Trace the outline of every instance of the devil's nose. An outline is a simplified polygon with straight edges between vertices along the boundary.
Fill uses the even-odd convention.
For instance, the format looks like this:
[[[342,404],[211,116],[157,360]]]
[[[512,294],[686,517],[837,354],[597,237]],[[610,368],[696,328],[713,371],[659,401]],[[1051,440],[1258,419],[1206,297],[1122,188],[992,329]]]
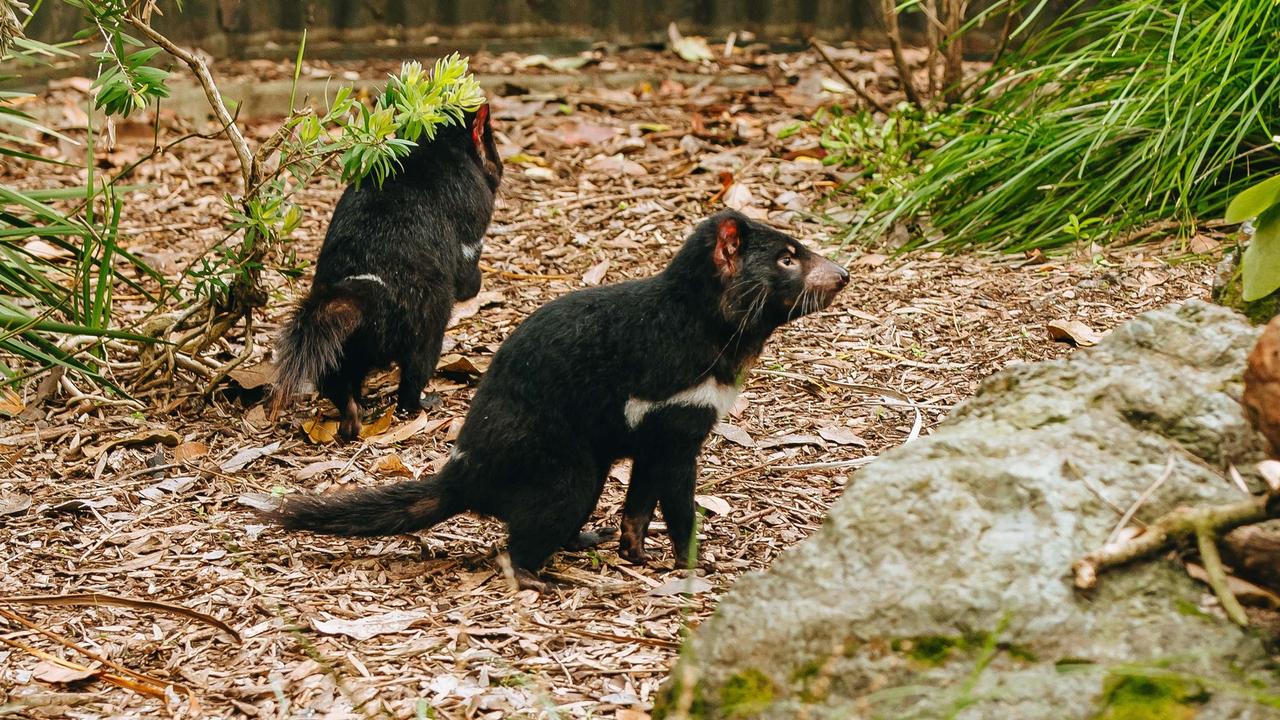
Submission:
[[[838,289],[842,289],[847,286],[850,276],[847,270],[843,267],[833,262],[828,261],[830,270],[835,278],[835,283]]]

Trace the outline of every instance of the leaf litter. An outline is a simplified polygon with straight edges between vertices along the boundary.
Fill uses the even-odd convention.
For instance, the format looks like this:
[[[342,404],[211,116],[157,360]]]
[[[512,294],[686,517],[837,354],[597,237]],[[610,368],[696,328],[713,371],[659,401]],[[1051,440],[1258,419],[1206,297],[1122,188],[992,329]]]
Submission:
[[[267,380],[273,336],[307,282],[265,273],[285,297],[254,322],[254,353],[233,380],[238,393],[216,394],[198,410],[182,405],[178,387],[147,399],[145,424],[124,407],[68,404],[55,385],[46,399],[27,389],[4,401],[23,416],[0,425],[0,597],[97,593],[178,605],[224,623],[243,639],[160,610],[102,604],[27,606],[33,620],[67,638],[91,638],[99,654],[155,680],[85,678],[80,684],[44,683],[33,674],[41,659],[11,647],[0,647],[0,685],[45,715],[158,716],[200,708],[212,715],[270,717],[302,713],[411,717],[422,698],[441,718],[646,717],[686,625],[700,623],[741,573],[760,569],[820,527],[827,508],[852,482],[849,467],[931,429],[988,374],[1010,364],[1063,356],[1073,348],[1045,340],[1045,318],[1071,318],[1101,333],[1139,312],[1208,292],[1211,264],[1162,262],[1178,251],[1173,243],[1038,259],[1034,266],[1002,256],[894,255],[883,247],[836,249],[840,229],[821,220],[826,195],[849,178],[822,163],[818,134],[803,121],[837,89],[830,68],[809,54],[778,54],[740,42],[727,61],[685,36],[693,62],[670,51],[596,51],[572,60],[478,53],[472,64],[482,74],[580,79],[565,86],[492,99],[507,172],[483,255],[484,293],[455,309],[447,339],[459,366],[430,382],[443,404],[407,420],[391,416],[380,434],[349,444],[308,442],[302,424],[329,406],[301,397],[275,426],[265,421],[256,391]],[[832,307],[781,329],[766,348],[725,425],[709,439],[699,464],[703,576],[676,573],[661,521],[653,524],[650,565],[634,568],[618,556],[616,540],[589,551],[557,553],[546,571],[561,584],[544,596],[509,591],[496,558],[504,534],[497,522],[462,516],[418,536],[346,539],[284,534],[256,519],[288,493],[338,491],[396,481],[401,471],[432,472],[444,464],[483,367],[520,320],[546,301],[587,284],[645,277],[663,267],[696,219],[728,203],[740,205],[843,261],[855,279]],[[236,160],[224,142],[197,137],[138,167],[121,225],[131,251],[173,273],[223,234],[219,195],[236,190]],[[299,257],[313,257],[341,188],[329,182],[304,192],[305,215],[293,243]],[[857,82],[889,104],[897,100],[877,72],[888,58],[852,48],[830,49]],[[306,77],[381,78],[399,63],[305,60]],[[289,62],[218,62],[219,79],[288,80]],[[612,474],[590,526],[616,526],[627,474],[625,463]],[[2,181],[32,188],[76,171],[0,167]],[[397,376],[373,376],[365,389],[372,408],[391,405]],[[35,101],[82,107],[85,90],[64,82]],[[162,142],[199,128],[161,113]],[[149,309],[143,298],[121,290],[116,306],[140,317]],[[225,362],[244,350],[239,330],[214,349]],[[609,72],[653,78],[620,88],[602,81]],[[47,654],[67,651],[42,635],[26,640]],[[122,156],[99,150],[103,171],[118,170]],[[173,436],[138,438],[150,424],[171,429]],[[149,466],[158,445],[169,443],[167,463]],[[249,122],[249,134],[264,139],[274,125]],[[193,689],[167,697],[163,683]],[[150,135],[122,142],[150,149]],[[0,634],[22,629],[0,620]],[[776,128],[801,128],[780,140]]]

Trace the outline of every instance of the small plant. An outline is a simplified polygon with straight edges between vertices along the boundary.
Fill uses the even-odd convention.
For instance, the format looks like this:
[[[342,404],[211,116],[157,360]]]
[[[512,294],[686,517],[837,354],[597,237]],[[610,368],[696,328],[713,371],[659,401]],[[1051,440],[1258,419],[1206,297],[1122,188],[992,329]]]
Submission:
[[[1244,232],[1251,237],[1241,260],[1243,287],[1243,301],[1250,302],[1258,300],[1280,289],[1280,174],[1253,185],[1236,196],[1227,207],[1225,221],[1229,223],[1245,223]]]

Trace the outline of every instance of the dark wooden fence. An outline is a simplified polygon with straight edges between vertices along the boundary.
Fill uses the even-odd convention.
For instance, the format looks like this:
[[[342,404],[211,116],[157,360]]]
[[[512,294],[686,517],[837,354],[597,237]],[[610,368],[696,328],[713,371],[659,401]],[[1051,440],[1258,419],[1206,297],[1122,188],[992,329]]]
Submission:
[[[246,58],[287,56],[305,27],[308,31],[309,56],[358,57],[384,53],[392,43],[404,52],[430,47],[433,36],[467,51],[482,48],[573,52],[600,40],[617,43],[655,43],[664,41],[668,23],[675,21],[684,33],[722,37],[733,31],[750,31],[761,39],[784,46],[814,35],[829,40],[862,40],[877,44],[881,38],[879,0],[275,0],[185,0],[180,14],[171,2],[161,3],[168,15],[155,23],[178,41],[197,45],[216,56]],[[29,31],[39,39],[65,39],[82,26],[77,10],[55,0],[45,1]],[[918,18],[907,18],[908,33],[917,28]],[[982,32],[971,47],[986,45]]]

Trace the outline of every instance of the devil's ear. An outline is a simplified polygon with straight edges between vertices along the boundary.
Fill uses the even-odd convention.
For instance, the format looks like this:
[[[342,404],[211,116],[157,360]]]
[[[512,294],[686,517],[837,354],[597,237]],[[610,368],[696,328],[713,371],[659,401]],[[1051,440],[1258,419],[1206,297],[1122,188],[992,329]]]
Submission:
[[[739,224],[736,219],[731,217],[720,220],[716,229],[716,240],[713,252],[713,260],[718,270],[724,275],[731,275],[736,271],[740,244]]]
[[[487,103],[481,105],[476,111],[471,124],[471,131],[473,142],[477,150],[482,152],[484,139],[487,133],[487,129],[489,125],[489,107]]]

